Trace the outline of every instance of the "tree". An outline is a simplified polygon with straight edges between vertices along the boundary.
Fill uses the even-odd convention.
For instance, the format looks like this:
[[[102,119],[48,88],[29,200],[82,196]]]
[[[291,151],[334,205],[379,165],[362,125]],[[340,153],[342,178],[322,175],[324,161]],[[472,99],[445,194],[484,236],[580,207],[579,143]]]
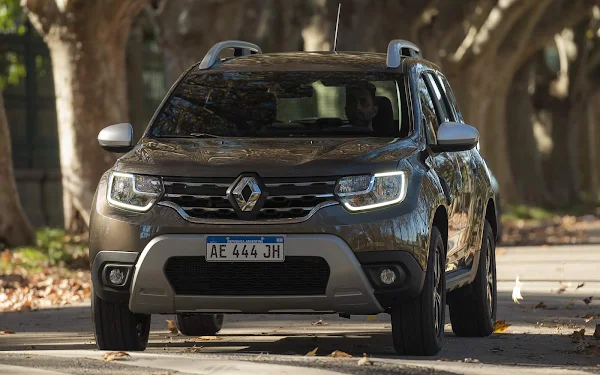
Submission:
[[[88,225],[93,195],[100,177],[114,162],[114,156],[101,150],[96,141],[97,133],[107,125],[128,121],[127,85],[125,63],[125,48],[132,22],[146,4],[148,0],[111,0],[93,1],[71,0],[21,0],[32,23],[48,45],[51,56],[55,86],[63,193],[63,205],[65,229],[72,232],[84,231]]]
[[[0,45],[0,182],[0,230],[0,242],[11,247],[25,245],[33,243],[35,239],[35,233],[22,207],[16,185],[13,168],[11,139],[9,125],[6,117],[2,91],[7,84],[16,84],[24,73],[24,68],[15,55],[2,51]],[[0,32],[14,32],[22,34],[24,31],[19,19],[20,8],[17,0],[9,0],[0,5]]]
[[[202,1],[190,0],[154,0],[147,8],[158,42],[165,56],[167,81],[170,86],[190,65],[202,60],[207,51],[216,43],[225,40],[238,39],[259,44],[264,52],[293,51],[302,49],[301,30],[300,22],[310,16],[308,12],[309,6],[307,0],[206,0]]]

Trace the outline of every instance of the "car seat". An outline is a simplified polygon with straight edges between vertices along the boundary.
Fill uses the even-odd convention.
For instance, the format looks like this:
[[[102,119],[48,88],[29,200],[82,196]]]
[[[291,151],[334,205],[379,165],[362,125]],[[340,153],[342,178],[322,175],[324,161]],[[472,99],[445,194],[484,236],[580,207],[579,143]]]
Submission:
[[[378,111],[377,115],[373,119],[373,129],[378,136],[398,136],[398,129],[395,121],[394,120],[393,107],[391,101],[387,97],[381,96],[376,96],[376,103],[378,107]]]

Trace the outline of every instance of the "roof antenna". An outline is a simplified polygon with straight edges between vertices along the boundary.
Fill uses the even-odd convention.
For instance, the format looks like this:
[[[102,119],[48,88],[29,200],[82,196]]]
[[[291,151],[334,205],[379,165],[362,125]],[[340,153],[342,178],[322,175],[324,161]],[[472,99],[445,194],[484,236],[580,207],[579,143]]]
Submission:
[[[334,42],[333,51],[337,53],[337,43],[338,33],[339,23],[341,8],[341,3],[339,3],[338,7],[338,11],[336,25]]]

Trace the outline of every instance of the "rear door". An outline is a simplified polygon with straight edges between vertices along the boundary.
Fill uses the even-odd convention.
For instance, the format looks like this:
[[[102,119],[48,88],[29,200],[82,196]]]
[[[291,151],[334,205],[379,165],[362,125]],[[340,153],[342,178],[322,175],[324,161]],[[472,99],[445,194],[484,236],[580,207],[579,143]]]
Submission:
[[[461,243],[461,235],[465,228],[461,200],[461,195],[463,180],[460,170],[460,163],[456,153],[450,153],[444,152],[436,155],[431,158],[433,167],[438,175],[442,180],[449,192],[450,196],[448,232],[448,272],[456,269],[462,254]],[[435,91],[431,85],[426,73],[419,75],[419,97],[423,114],[424,128],[428,143],[432,144],[437,142],[436,137],[437,131],[443,119],[439,105],[435,97]]]

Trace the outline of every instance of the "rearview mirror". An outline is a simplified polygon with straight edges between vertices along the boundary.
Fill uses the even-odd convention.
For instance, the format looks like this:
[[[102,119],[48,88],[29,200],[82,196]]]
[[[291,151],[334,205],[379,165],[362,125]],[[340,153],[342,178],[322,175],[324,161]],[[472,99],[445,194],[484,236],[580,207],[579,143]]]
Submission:
[[[110,152],[123,153],[130,151],[133,147],[132,143],[133,141],[133,128],[131,124],[127,123],[120,123],[103,128],[98,135],[98,142],[103,149]]]
[[[479,143],[479,131],[474,127],[466,124],[454,122],[443,122],[440,126],[437,133],[437,144],[431,147],[434,152],[449,152],[464,151],[472,149]]]

